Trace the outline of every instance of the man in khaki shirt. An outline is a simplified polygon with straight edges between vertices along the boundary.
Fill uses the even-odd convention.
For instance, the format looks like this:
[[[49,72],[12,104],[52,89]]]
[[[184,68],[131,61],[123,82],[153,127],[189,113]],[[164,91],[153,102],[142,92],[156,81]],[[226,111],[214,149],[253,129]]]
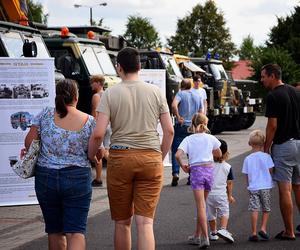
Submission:
[[[155,243],[153,229],[153,220],[163,181],[163,160],[170,148],[174,133],[167,103],[159,88],[153,85],[145,83],[139,80],[138,75],[140,68],[140,58],[137,50],[129,47],[121,50],[117,57],[117,71],[123,82],[107,89],[102,96],[100,103],[97,109],[98,114],[96,127],[90,139],[89,146],[89,158],[93,159],[99,146],[103,139],[106,127],[110,121],[112,130],[111,143],[107,171],[107,186],[112,220],[115,220],[115,235],[114,239],[115,249],[131,249],[131,224],[132,216],[135,215],[137,230],[138,249],[155,249]],[[157,127],[159,120],[163,131],[163,139],[160,145]]]

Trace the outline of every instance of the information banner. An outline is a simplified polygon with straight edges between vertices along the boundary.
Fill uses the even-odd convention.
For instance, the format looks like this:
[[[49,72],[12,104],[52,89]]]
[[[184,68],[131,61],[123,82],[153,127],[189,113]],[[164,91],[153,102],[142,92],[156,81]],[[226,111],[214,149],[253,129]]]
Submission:
[[[34,178],[24,179],[17,176],[10,167],[19,159],[20,151],[24,146],[24,141],[25,137],[28,132],[34,117],[46,106],[54,106],[55,90],[54,67],[54,58],[47,59],[27,58],[22,59],[0,58],[0,117],[1,121],[0,134],[0,206],[17,205],[34,204],[38,204],[34,189]]]
[[[145,82],[156,85],[157,86],[160,88],[164,96],[166,96],[166,70],[158,69],[141,69],[143,70],[139,71],[139,78]],[[168,153],[165,158],[164,160],[164,164],[165,166],[169,166],[171,165],[170,154]],[[162,140],[162,136],[163,134],[162,129],[160,123],[158,125],[157,131],[158,130],[160,136],[160,140]]]

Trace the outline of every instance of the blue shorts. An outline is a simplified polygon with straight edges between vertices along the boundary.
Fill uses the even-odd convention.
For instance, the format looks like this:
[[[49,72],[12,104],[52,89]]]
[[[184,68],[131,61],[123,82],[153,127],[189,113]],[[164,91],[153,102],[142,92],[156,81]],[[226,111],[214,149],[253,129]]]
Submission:
[[[86,230],[88,212],[90,205],[92,192],[91,181],[91,170],[87,167],[69,167],[61,169],[53,169],[37,166],[35,172],[35,189],[38,201],[42,211],[45,223],[45,232],[49,234],[54,233],[80,233],[85,234]]]

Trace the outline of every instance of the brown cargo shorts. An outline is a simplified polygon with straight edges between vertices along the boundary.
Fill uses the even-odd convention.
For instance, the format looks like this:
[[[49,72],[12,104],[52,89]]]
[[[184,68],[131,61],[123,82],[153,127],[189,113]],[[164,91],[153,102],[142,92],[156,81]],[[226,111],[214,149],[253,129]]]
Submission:
[[[110,149],[109,153],[109,157],[107,165],[107,185],[111,216],[114,221],[124,220],[130,218],[133,214],[153,218],[155,213],[156,207],[158,203],[163,182],[163,172],[162,153],[149,149]]]

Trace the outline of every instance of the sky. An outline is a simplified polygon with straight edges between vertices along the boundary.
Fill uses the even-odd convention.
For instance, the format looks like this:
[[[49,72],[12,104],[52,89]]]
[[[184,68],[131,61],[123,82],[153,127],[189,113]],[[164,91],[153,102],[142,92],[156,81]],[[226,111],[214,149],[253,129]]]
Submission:
[[[147,17],[159,33],[162,42],[165,43],[167,38],[175,34],[177,25],[177,20],[191,13],[193,7],[198,4],[204,4],[206,0],[108,0],[33,0],[42,4],[45,13],[49,13],[48,26],[70,26],[89,25],[90,15],[90,10],[88,7],[74,8],[74,4],[79,4],[88,6],[92,6],[93,19],[97,21],[101,18],[104,18],[103,26],[110,28],[113,35],[124,35],[126,28],[126,24],[128,16],[138,14],[143,17]],[[232,41],[239,47],[244,38],[250,35],[254,40],[254,45],[263,45],[268,38],[268,34],[271,28],[277,24],[277,17],[285,17],[291,14],[295,6],[300,4],[300,0],[215,0],[218,10],[223,12],[224,17],[226,21],[226,26],[230,31],[232,37]],[[108,6],[95,6],[99,3],[103,3],[106,2]]]

